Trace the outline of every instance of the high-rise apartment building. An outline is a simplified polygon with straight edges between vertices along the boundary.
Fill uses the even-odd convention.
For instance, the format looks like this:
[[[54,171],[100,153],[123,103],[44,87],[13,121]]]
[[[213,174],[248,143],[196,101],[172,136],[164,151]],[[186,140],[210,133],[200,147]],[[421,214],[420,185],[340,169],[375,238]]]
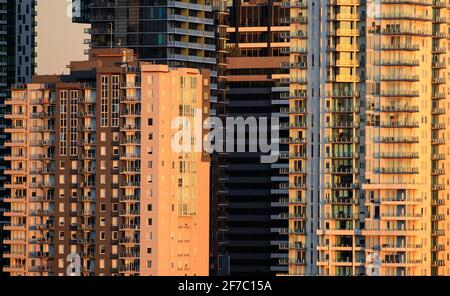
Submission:
[[[448,226],[450,222],[448,208],[448,175],[444,172],[448,164],[448,149],[445,141],[448,135],[445,124],[448,120],[447,103],[448,92],[446,58],[447,53],[436,48],[448,48],[448,28],[447,24],[448,4],[437,1],[420,1],[393,3],[388,1],[378,4],[368,1],[367,6],[367,16],[366,115],[366,172],[367,184],[363,184],[367,209],[364,231],[366,253],[375,252],[380,258],[380,267],[378,272],[382,275],[449,275],[449,253],[443,245],[448,245]]]
[[[290,155],[290,167],[301,168],[289,173],[289,245],[298,246],[289,250],[289,275],[449,275],[448,230],[450,220],[447,189],[448,177],[445,172],[449,152],[446,147],[447,93],[448,3],[424,0],[417,1],[385,0],[377,1],[331,0],[327,1],[290,1],[290,64],[290,108],[303,108],[304,114],[290,114]],[[307,220],[298,220],[296,214],[305,212]]]
[[[171,148],[174,135],[171,122],[178,116],[193,122],[196,114],[202,118],[209,114],[209,73],[187,68],[170,69],[165,65],[153,65],[135,60],[133,50],[117,48],[92,50],[88,61],[70,63],[70,75],[56,76],[36,76],[32,83],[16,86],[6,102],[11,108],[11,113],[6,116],[12,120],[12,127],[6,131],[12,138],[5,144],[12,149],[7,159],[11,164],[6,174],[12,179],[7,188],[11,190],[11,196],[6,201],[11,207],[5,214],[12,219],[6,230],[9,236],[3,242],[11,247],[6,256],[11,261],[3,270],[13,275],[65,275],[71,259],[70,272],[80,272],[84,275],[208,275],[208,265],[209,205],[209,158],[199,150],[178,152]],[[191,139],[180,141],[189,147]]]
[[[217,218],[217,263],[215,273],[222,275],[276,274],[287,271],[287,235],[283,234],[287,226],[287,204],[286,199],[287,189],[280,184],[287,181],[288,166],[286,154],[288,147],[286,140],[288,136],[288,78],[289,44],[286,35],[289,31],[288,17],[289,9],[280,1],[234,1],[230,7],[230,25],[227,30],[229,35],[229,54],[227,68],[227,116],[237,119],[242,118],[247,124],[256,123],[267,118],[268,125],[279,124],[280,130],[278,135],[267,133],[268,137],[274,142],[280,143],[281,159],[274,163],[261,163],[261,156],[266,153],[245,151],[236,151],[225,153],[221,165],[226,177],[220,180],[221,186],[217,195],[220,214]],[[250,147],[249,138],[257,142],[258,136],[248,134],[244,137],[247,141],[246,148]],[[274,117],[279,123],[271,122]],[[235,141],[243,136],[236,135]]]
[[[12,84],[17,83],[25,83],[30,81],[35,69],[35,7],[38,1],[30,0],[0,0],[0,268],[4,263],[1,253],[5,250],[2,241],[3,232],[2,229],[9,222],[3,215],[5,205],[3,202],[4,197],[8,194],[4,187],[7,177],[4,173],[7,164],[4,160],[4,155],[8,153],[8,149],[3,145],[8,136],[3,131],[10,123],[5,119],[4,115],[7,110],[4,101],[9,94],[9,89]]]
[[[159,64],[165,64],[171,67],[185,67],[210,70],[211,76],[210,114],[222,117],[226,114],[226,77],[227,34],[226,29],[229,23],[229,17],[227,9],[227,0],[200,0],[158,1],[124,0],[115,1],[109,0],[73,0],[73,22],[90,24],[91,39],[85,41],[92,48],[127,47],[133,49],[140,60],[150,61]],[[211,153],[211,160],[211,236],[211,257],[215,259],[217,251],[216,243],[218,239],[216,230],[218,218],[223,214],[219,212],[220,203],[217,197],[221,189],[220,184],[225,177],[223,157],[223,153]]]

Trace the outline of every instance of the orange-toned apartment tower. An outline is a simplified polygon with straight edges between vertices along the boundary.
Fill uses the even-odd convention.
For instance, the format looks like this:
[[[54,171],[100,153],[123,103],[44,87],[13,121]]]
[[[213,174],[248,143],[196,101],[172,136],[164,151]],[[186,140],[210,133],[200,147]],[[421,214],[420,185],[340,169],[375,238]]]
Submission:
[[[71,74],[62,76],[37,76],[31,84],[15,86],[6,102],[13,110],[6,116],[12,120],[12,127],[6,131],[12,136],[7,143],[12,152],[6,159],[12,163],[7,173],[12,178],[7,187],[12,192],[7,201],[11,210],[5,214],[12,218],[6,229],[10,235],[4,242],[10,246],[9,263],[3,270],[12,275],[61,275],[77,273],[87,275],[208,275],[209,160],[200,150],[189,153],[176,153],[171,150],[171,140],[176,130],[171,129],[172,117],[182,116],[191,119],[193,109],[199,109],[201,115],[209,113],[209,73],[200,73],[195,69],[170,69],[166,67],[137,62],[132,50],[118,48],[92,50],[88,61],[70,63]]]

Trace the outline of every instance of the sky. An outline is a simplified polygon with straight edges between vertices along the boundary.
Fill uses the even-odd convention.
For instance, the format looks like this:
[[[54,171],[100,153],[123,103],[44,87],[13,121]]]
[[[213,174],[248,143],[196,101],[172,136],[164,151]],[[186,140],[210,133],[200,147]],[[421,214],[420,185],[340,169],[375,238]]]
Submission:
[[[38,55],[36,59],[37,65],[36,73],[42,75],[68,73],[67,66],[71,60],[79,61],[87,58],[83,51],[88,47],[82,43],[90,36],[83,33],[86,26],[81,24],[75,24],[71,22],[71,4],[72,0],[39,0],[37,6],[37,53]]]

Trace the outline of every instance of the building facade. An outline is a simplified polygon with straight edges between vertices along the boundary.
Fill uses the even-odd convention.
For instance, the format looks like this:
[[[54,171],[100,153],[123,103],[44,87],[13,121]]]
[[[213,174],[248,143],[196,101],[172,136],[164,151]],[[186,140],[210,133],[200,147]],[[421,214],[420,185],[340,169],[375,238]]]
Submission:
[[[7,165],[3,157],[8,153],[8,149],[3,145],[8,136],[2,131],[11,123],[3,116],[7,111],[4,103],[5,98],[9,96],[9,89],[12,84],[17,83],[25,83],[30,81],[35,69],[35,14],[37,2],[33,0],[10,1],[2,0],[0,2],[0,267],[5,264],[2,258],[3,251],[6,250],[2,243],[2,238],[3,234],[2,228],[8,223],[8,219],[3,216],[5,205],[3,202],[4,197],[8,194],[4,187],[7,177],[4,173]]]
[[[223,60],[223,34],[219,29],[225,23],[218,23],[227,20],[223,17],[226,0],[171,1],[109,0],[73,0],[73,22],[90,24],[90,40],[85,40],[93,48],[100,48],[123,47],[133,49],[140,60],[152,61],[157,64],[165,64],[171,67],[184,67],[211,70],[211,87],[212,91],[211,104],[213,113],[224,89],[217,89],[220,77],[218,75],[223,64],[217,61]]]
[[[227,0],[169,1],[162,1],[122,0],[118,1],[90,0],[73,0],[73,21],[79,23],[86,23],[91,25],[90,31],[91,39],[85,41],[93,48],[126,47],[134,50],[139,59],[153,62],[157,64],[165,64],[171,67],[185,67],[210,70],[211,78],[210,114],[222,117],[226,115],[226,76],[227,34],[226,29],[229,23],[229,14],[227,8]],[[219,212],[220,202],[217,196],[221,190],[220,183],[225,178],[223,154],[215,152],[211,154],[211,211],[211,261],[213,265],[217,254],[217,236],[218,218],[223,214]]]
[[[32,83],[15,87],[6,103],[11,106],[11,113],[7,115],[13,122],[8,132],[12,138],[5,144],[12,149],[8,159],[11,164],[6,174],[12,179],[7,188],[11,190],[11,196],[6,201],[11,207],[5,214],[12,220],[6,228],[8,236],[3,242],[11,247],[6,256],[11,261],[3,270],[13,275],[64,275],[68,273],[80,273],[84,275],[208,275],[208,241],[209,195],[209,158],[200,151],[175,153],[171,148],[173,117],[181,116],[187,120],[193,119],[194,110],[200,110],[201,117],[209,112],[209,73],[201,73],[196,69],[183,68],[172,70],[163,65],[151,65],[136,61],[132,50],[124,49],[92,50],[88,61],[70,63],[71,74],[64,76],[37,76]]]
[[[247,142],[245,152],[230,151],[225,154],[221,163],[225,176],[221,180],[221,186],[217,195],[220,214],[217,218],[217,268],[214,273],[221,275],[244,275],[257,274],[274,275],[281,272],[287,272],[287,237],[283,232],[287,227],[287,203],[285,197],[288,190],[280,184],[287,181],[288,164],[285,156],[288,146],[286,140],[288,133],[288,82],[288,40],[285,36],[289,29],[287,18],[290,10],[279,1],[233,1],[229,7],[230,15],[230,25],[227,30],[229,35],[227,73],[227,109],[226,116],[235,119],[242,118],[247,124],[256,123],[268,119],[268,125],[278,124],[279,135],[268,133],[269,140],[280,143],[281,159],[273,163],[261,163],[261,156],[266,153],[249,151],[249,140],[258,141],[259,136],[246,133],[245,138]],[[242,136],[237,134],[234,141],[238,141]],[[273,117],[277,122],[272,122]]]
[[[437,1],[382,1],[335,0],[318,2],[290,1],[291,31],[290,108],[298,106],[304,108],[304,115],[290,114],[290,132],[295,142],[290,145],[290,153],[297,156],[290,160],[290,166],[301,166],[305,170],[289,174],[289,201],[289,215],[306,210],[307,224],[294,218],[289,219],[289,245],[300,246],[289,251],[289,275],[449,275],[448,235],[446,230],[449,226],[446,163],[448,150],[445,145],[447,113],[445,100],[447,96],[446,67],[448,39],[447,24],[448,4]]]

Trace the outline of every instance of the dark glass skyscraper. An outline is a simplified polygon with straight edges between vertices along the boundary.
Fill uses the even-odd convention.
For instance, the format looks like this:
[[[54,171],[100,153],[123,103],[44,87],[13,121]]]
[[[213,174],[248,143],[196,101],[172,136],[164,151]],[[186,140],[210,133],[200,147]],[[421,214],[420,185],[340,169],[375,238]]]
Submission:
[[[283,182],[287,182],[288,164],[286,157],[274,163],[261,163],[261,152],[231,152],[223,156],[221,164],[224,174],[219,181],[221,185],[218,195],[217,237],[216,246],[218,251],[214,273],[220,275],[241,275],[258,274],[273,275],[287,271],[287,236],[281,232],[287,227],[287,188],[281,186]],[[274,133],[270,135],[272,141],[279,141],[282,157],[288,152],[287,143],[282,141],[288,137],[287,127],[288,118],[284,110],[288,108],[288,84],[285,78],[288,74],[288,49],[289,43],[285,36],[289,29],[288,24],[283,22],[289,14],[288,8],[280,1],[256,0],[258,1],[233,1],[233,6],[229,7],[230,16],[229,39],[229,55],[227,69],[227,116],[234,118],[242,117],[248,121],[277,118],[280,125],[279,139]],[[250,134],[246,134],[245,139],[249,143]]]
[[[172,67],[187,67],[211,70],[212,108],[215,113],[218,97],[217,93],[218,53],[216,45],[218,30],[215,21],[215,11],[220,11],[220,3],[224,1],[201,0],[185,2],[181,1],[156,0],[73,0],[73,22],[88,23],[92,26],[90,30],[91,35],[90,48],[123,47],[133,49],[138,57],[142,60],[149,60],[159,64],[166,64]]]

